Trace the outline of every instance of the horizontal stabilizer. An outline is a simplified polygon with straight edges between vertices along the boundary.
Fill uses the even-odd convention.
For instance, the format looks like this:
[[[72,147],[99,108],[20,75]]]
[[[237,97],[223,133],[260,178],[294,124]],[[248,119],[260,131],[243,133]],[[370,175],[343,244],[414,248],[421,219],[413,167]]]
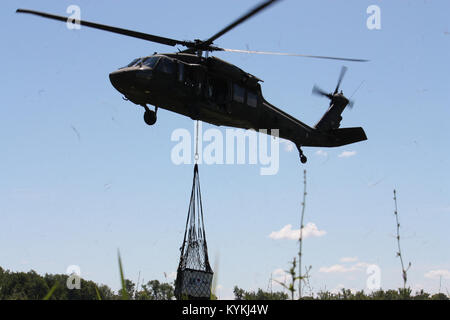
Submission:
[[[335,147],[349,144],[354,143],[361,141],[367,140],[367,137],[362,127],[352,127],[350,128],[342,128],[330,130],[329,132],[332,141],[330,146]]]

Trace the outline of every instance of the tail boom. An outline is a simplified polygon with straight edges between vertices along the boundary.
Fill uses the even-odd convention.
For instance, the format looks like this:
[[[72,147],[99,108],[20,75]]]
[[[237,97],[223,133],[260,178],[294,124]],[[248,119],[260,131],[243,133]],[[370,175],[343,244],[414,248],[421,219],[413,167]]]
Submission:
[[[367,140],[367,137],[362,127],[352,127],[348,128],[343,128],[327,130],[328,131],[314,130],[311,138],[305,141],[297,143],[297,145],[305,146],[318,147],[337,147],[354,143]]]

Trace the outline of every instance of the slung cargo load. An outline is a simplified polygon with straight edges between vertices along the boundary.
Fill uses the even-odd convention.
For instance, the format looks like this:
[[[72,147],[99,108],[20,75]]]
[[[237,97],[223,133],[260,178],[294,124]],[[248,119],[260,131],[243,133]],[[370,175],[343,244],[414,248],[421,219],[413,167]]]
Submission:
[[[187,299],[193,300],[202,299],[210,299],[211,293],[211,287],[213,276],[213,272],[210,266],[208,257],[206,237],[203,216],[203,212],[198,169],[198,164],[194,165],[194,175],[191,195],[184,237],[182,245],[180,258],[175,285],[175,295],[178,300]]]

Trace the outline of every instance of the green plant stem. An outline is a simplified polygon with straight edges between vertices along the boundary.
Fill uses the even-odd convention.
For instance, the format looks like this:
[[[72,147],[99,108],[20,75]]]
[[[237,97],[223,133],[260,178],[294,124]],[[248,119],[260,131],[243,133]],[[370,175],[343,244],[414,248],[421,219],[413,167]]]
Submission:
[[[406,289],[407,277],[407,272],[411,264],[410,262],[407,269],[405,269],[401,251],[400,240],[400,234],[399,229],[400,231],[400,225],[398,217],[397,199],[396,195],[396,191],[394,188],[393,194],[394,192],[394,197],[395,209],[394,213],[396,218],[397,242],[398,246],[398,250],[397,255],[400,259],[402,271],[403,285],[403,289]]]
[[[303,231],[304,225],[303,225],[305,209],[306,201],[306,170],[304,170],[304,189],[302,205],[301,220],[300,227],[299,248],[299,299],[301,299],[302,295],[302,251],[303,235]]]

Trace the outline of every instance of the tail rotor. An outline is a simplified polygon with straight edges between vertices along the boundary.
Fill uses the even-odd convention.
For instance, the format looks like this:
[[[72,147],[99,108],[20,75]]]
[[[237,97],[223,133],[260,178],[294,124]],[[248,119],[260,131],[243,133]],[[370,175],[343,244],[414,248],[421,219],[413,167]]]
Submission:
[[[337,84],[335,89],[333,93],[328,93],[320,88],[316,85],[315,84],[312,90],[312,94],[326,97],[331,101],[330,104],[334,101],[336,95],[339,94],[339,90],[344,77],[348,69],[345,65],[341,69]],[[354,104],[354,101],[349,100],[348,105],[349,108],[353,108]]]

